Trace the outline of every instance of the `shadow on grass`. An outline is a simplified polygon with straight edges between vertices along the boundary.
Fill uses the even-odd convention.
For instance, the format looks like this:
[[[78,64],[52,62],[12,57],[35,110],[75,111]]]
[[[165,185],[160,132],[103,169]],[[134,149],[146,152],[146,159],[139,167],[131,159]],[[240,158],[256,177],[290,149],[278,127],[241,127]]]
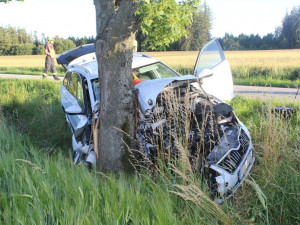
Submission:
[[[52,153],[57,150],[61,149],[68,154],[68,150],[71,146],[71,133],[65,121],[65,118],[60,105],[59,96],[59,84],[49,81],[22,81],[0,80],[2,88],[0,95],[1,98],[0,102],[0,106],[7,124],[16,128],[18,132],[28,136],[33,145],[39,149]]]

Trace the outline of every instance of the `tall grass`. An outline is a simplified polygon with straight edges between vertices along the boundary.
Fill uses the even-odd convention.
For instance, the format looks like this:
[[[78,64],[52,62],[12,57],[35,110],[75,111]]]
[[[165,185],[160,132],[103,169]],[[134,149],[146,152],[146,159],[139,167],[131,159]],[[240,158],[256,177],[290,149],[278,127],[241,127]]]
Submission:
[[[56,111],[60,108],[58,101],[58,84],[49,81],[1,80],[2,87],[0,94],[2,113],[0,120],[1,133],[0,138],[1,153],[0,172],[1,176],[0,187],[0,206],[1,210],[0,219],[4,224],[12,224],[16,223],[27,224],[43,223],[50,224],[195,224],[217,224],[222,217],[215,217],[216,213],[202,212],[203,204],[198,207],[177,195],[171,194],[177,190],[173,185],[181,182],[169,172],[160,175],[153,179],[152,174],[146,170],[142,170],[138,173],[132,174],[105,175],[95,172],[89,172],[84,166],[73,166],[70,155],[63,151],[70,150],[71,142],[71,134],[65,124],[64,116]],[[62,140],[67,134],[69,149]],[[45,137],[45,132],[56,138]],[[45,151],[47,145],[52,151]],[[220,206],[215,206],[220,210]]]
[[[65,120],[60,106],[59,91],[60,83],[54,83],[50,81],[24,80],[20,80],[0,79],[0,83],[1,87],[0,92],[0,104],[9,123],[14,124],[21,133],[27,133],[30,137],[32,142],[37,144],[41,148],[48,151],[52,151],[57,146],[69,146],[70,142],[69,138],[70,134],[69,130],[65,124]]]
[[[1,176],[0,185],[0,221],[4,224],[131,224],[219,224],[213,214],[208,214],[182,198],[172,194],[169,190],[174,190],[169,182],[160,175],[154,182],[151,174],[144,170],[138,174],[120,174],[116,175],[110,174],[105,175],[95,172],[91,172],[82,166],[74,166],[71,161],[59,152],[51,155],[38,149],[31,142],[28,136],[19,134],[14,127],[8,127],[2,115],[0,121],[0,141],[1,151],[0,172]]]
[[[132,174],[102,174],[96,171],[89,172],[84,166],[74,166],[71,160],[71,135],[60,110],[59,97],[59,83],[38,80],[28,81],[0,80],[0,132],[0,220],[2,224],[231,224],[299,224],[299,210],[300,200],[299,196],[300,146],[300,105],[296,102],[288,103],[297,110],[297,114],[289,119],[284,119],[271,113],[272,107],[285,104],[280,101],[265,102],[237,97],[232,103],[237,115],[249,127],[256,152],[256,161],[248,180],[231,199],[220,205],[216,205],[207,197],[209,193],[202,181],[190,171],[188,161],[182,153],[179,167],[161,168],[159,173],[154,176],[152,172],[142,169]],[[177,143],[180,151],[184,154],[185,146]]]
[[[250,128],[255,149],[257,162],[252,171],[251,177],[253,178],[264,194],[264,202],[258,199],[252,198],[249,189],[256,187],[252,182],[248,182],[235,197],[233,203],[240,208],[241,214],[248,215],[259,220],[265,221],[271,224],[298,224],[300,221],[300,208],[296,206],[300,205],[299,192],[300,194],[300,175],[299,171],[300,167],[300,107],[299,103],[293,102],[288,103],[277,101],[263,102],[260,100],[253,100],[240,98],[236,98],[233,102],[234,107],[237,108],[236,113],[247,123]],[[290,118],[284,118],[277,114],[272,113],[272,109],[277,105],[286,106],[292,106],[297,110],[297,114]],[[240,205],[243,201],[243,206]]]

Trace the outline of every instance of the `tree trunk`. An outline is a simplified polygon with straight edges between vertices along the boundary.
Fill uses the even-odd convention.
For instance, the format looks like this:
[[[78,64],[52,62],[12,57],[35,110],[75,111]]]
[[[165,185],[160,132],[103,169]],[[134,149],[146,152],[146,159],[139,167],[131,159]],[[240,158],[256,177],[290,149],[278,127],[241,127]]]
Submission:
[[[132,72],[133,41],[138,27],[137,19],[134,15],[135,8],[138,2],[133,0],[120,0],[116,2],[113,0],[94,0],[96,10],[97,32],[95,47],[98,64],[98,68],[100,87],[100,118],[99,153],[97,161],[98,168],[104,171],[118,171],[127,170],[129,165],[127,145],[131,148],[132,142],[129,137],[133,137],[134,133],[134,120],[135,104],[133,90],[134,90]]]

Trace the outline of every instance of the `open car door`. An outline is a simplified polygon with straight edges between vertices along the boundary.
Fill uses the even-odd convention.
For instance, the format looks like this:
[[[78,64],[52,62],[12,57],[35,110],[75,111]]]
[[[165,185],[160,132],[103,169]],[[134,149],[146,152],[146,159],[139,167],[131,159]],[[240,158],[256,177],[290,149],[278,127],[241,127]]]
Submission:
[[[198,77],[203,77],[204,79],[202,80],[203,84],[202,86],[205,91],[224,101],[230,100],[234,97],[233,90],[233,84],[232,75],[229,63],[226,59],[223,51],[217,39],[214,39],[205,45],[203,49],[200,52],[197,59],[194,71],[194,75]]]

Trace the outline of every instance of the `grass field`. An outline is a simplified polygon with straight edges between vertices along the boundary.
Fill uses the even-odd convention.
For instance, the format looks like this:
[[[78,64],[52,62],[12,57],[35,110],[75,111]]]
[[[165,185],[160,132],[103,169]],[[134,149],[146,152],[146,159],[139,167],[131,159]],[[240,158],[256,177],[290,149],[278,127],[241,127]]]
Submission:
[[[60,106],[59,97],[59,83],[46,80],[18,80],[0,79],[0,176],[0,224],[146,224],[192,224],[275,224],[300,224],[300,196],[300,104],[296,102],[282,102],[277,100],[267,101],[248,99],[237,97],[231,103],[239,119],[247,125],[251,133],[256,155],[256,160],[248,179],[235,195],[224,203],[217,205],[207,199],[208,193],[200,179],[195,176],[193,182],[174,175],[174,172],[162,171],[154,176],[152,172],[144,170],[131,174],[103,174],[95,171],[89,172],[84,166],[74,166],[71,160],[71,135]],[[271,113],[271,109],[279,105],[292,105],[298,113],[289,119],[284,119]]]
[[[264,50],[242,51],[225,51],[225,55],[231,66],[234,83],[236,84],[257,85],[261,86],[272,85],[270,86],[293,87],[300,86],[300,49],[294,50]],[[0,73],[8,73],[41,75],[44,67],[44,56],[0,56]],[[164,62],[183,74],[192,74],[195,62],[199,53],[195,51],[187,51],[185,52],[148,52],[146,53]],[[57,66],[59,76],[64,76],[64,70],[61,66]]]
[[[300,67],[300,50],[263,50],[241,51],[225,51],[225,56],[228,61],[233,68],[239,66],[245,66],[268,67]],[[181,66],[179,67],[193,68],[197,58],[199,52],[195,51],[190,51],[184,52],[178,51],[180,52],[146,52],[151,56],[156,58],[164,62],[172,67]]]

